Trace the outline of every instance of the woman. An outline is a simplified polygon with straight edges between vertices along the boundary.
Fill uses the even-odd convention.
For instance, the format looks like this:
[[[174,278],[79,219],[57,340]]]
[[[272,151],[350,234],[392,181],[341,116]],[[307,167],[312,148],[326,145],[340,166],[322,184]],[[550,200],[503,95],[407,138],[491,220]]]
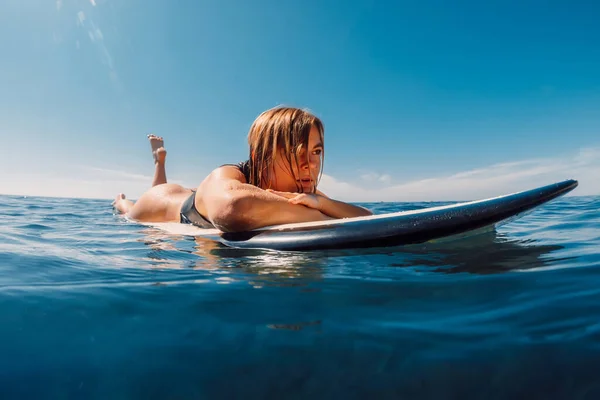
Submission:
[[[249,160],[235,165],[224,165],[214,170],[195,190],[187,189],[179,185],[167,183],[164,167],[165,153],[161,138],[151,138],[156,165],[153,187],[141,196],[135,204],[122,194],[118,195],[113,205],[120,212],[126,214],[129,218],[143,222],[175,222],[190,223],[203,228],[216,228],[224,232],[245,231],[273,225],[372,215],[367,209],[331,199],[316,189],[321,175],[324,147],[324,130],[322,122],[314,115],[304,110],[288,107],[277,107],[261,113],[251,126],[248,136],[250,155]]]

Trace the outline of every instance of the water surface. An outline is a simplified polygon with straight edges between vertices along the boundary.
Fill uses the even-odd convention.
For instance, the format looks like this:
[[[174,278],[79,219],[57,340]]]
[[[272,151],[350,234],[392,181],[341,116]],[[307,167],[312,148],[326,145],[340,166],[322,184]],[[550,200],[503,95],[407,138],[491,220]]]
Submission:
[[[125,221],[112,214],[109,201],[0,196],[0,399],[84,398],[88,399],[165,398],[366,398],[518,398],[600,398],[600,241],[600,197],[564,197],[490,234],[447,243],[374,250],[287,252],[230,249],[199,238],[176,236]],[[431,203],[363,204],[378,213],[436,205]]]

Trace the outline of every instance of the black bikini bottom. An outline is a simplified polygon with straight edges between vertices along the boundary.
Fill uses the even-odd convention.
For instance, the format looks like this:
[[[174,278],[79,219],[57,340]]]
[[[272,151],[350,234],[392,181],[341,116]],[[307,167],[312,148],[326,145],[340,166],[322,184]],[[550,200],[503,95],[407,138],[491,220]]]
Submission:
[[[183,203],[180,212],[180,223],[191,224],[197,226],[201,228],[205,228],[214,229],[214,227],[210,221],[209,221],[199,213],[195,206],[195,199],[196,191],[192,191],[192,193]]]

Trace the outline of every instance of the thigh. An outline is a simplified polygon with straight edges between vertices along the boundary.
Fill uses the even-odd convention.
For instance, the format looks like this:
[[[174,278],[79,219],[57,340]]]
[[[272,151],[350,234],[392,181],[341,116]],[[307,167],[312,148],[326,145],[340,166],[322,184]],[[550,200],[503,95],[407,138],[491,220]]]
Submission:
[[[193,192],[177,184],[162,184],[153,187],[142,195],[128,213],[128,217],[143,222],[179,222],[179,214],[182,202]]]

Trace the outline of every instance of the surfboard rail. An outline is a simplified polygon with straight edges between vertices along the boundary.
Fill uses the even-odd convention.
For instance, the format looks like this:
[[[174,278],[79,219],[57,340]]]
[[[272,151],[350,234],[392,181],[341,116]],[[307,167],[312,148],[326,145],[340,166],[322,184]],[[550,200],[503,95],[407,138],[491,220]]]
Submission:
[[[452,204],[443,206],[362,217],[350,218],[321,222],[313,222],[273,226],[247,232],[225,233],[218,234],[216,240],[229,247],[299,251],[350,248],[385,247],[421,243],[436,239],[478,231],[487,226],[491,226],[516,218],[575,189],[578,185],[578,181],[571,179],[528,190],[487,199]]]

